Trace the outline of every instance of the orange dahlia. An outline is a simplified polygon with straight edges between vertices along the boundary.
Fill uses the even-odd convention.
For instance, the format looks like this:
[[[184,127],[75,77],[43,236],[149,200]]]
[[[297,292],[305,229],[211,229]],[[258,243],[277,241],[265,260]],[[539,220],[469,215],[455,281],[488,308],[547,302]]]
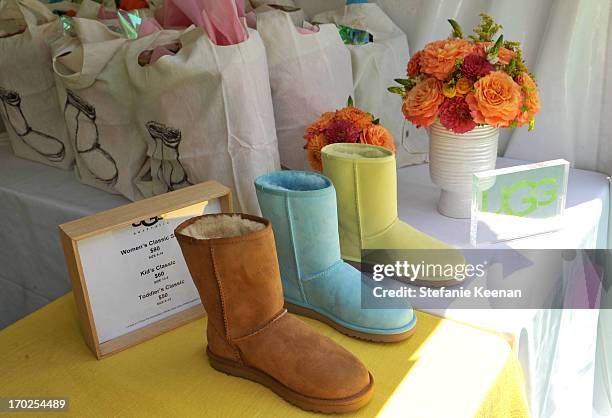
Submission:
[[[303,138],[309,141],[317,135],[324,133],[330,120],[335,116],[335,112],[325,112],[314,122],[307,128]]]
[[[364,129],[371,125],[372,125],[372,116],[368,113],[362,110],[352,106],[348,106],[335,112],[335,117],[351,122],[356,129],[361,132]]]
[[[422,51],[417,51],[411,58],[408,63],[407,68],[407,73],[408,77],[413,78],[417,76],[421,71],[421,66],[420,62],[422,54]]]
[[[310,139],[305,147],[306,148],[309,162],[312,169],[321,173],[322,169],[321,150],[327,143],[325,135],[321,133],[316,135]]]

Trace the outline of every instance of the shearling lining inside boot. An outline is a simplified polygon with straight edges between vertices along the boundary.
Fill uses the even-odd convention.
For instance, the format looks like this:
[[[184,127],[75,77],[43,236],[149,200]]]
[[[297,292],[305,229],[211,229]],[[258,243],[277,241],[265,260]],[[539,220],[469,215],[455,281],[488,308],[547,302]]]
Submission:
[[[352,144],[338,144],[327,147],[325,152],[332,156],[354,159],[368,159],[383,158],[393,156],[392,152],[386,149],[382,149],[378,147],[366,145],[361,146]]]
[[[212,239],[236,237],[244,235],[261,230],[265,228],[264,224],[243,218],[239,215],[221,215],[217,216],[209,216],[201,218],[184,228],[180,233],[198,239]]]

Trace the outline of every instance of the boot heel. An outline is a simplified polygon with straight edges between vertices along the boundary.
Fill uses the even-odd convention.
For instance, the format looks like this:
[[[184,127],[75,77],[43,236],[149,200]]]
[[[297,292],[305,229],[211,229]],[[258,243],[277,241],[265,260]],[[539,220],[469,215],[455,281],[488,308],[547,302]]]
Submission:
[[[248,375],[248,371],[245,366],[233,361],[219,357],[212,353],[207,346],[206,351],[210,364],[213,368],[219,371],[228,375],[245,378],[252,380],[254,380]]]

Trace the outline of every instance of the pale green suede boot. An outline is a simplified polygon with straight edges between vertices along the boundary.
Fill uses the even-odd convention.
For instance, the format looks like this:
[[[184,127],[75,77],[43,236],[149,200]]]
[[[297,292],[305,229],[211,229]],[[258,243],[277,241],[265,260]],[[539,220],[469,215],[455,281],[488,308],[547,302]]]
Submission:
[[[465,264],[464,256],[456,249],[415,229],[398,219],[397,204],[397,185],[396,162],[394,154],[385,148],[371,145],[352,143],[336,143],[322,148],[323,173],[332,180],[337,192],[339,226],[341,251],[343,259],[355,262],[362,262],[362,250],[411,250],[404,253],[412,258],[409,262],[433,265],[454,266]],[[461,283],[454,278],[444,274],[438,275],[439,268],[431,268],[432,274],[419,277],[413,283],[434,286],[448,286]]]

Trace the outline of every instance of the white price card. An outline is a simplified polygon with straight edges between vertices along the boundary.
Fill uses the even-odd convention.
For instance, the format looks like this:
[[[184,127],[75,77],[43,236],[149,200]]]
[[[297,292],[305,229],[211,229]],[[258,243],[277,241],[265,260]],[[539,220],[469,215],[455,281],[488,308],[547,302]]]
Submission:
[[[78,246],[85,281],[89,295],[99,343],[103,343],[200,304],[199,296],[182,255],[179,245],[174,236],[174,229],[185,220],[204,213],[219,212],[214,206],[203,202],[185,208],[134,223],[130,225],[79,241]]]

